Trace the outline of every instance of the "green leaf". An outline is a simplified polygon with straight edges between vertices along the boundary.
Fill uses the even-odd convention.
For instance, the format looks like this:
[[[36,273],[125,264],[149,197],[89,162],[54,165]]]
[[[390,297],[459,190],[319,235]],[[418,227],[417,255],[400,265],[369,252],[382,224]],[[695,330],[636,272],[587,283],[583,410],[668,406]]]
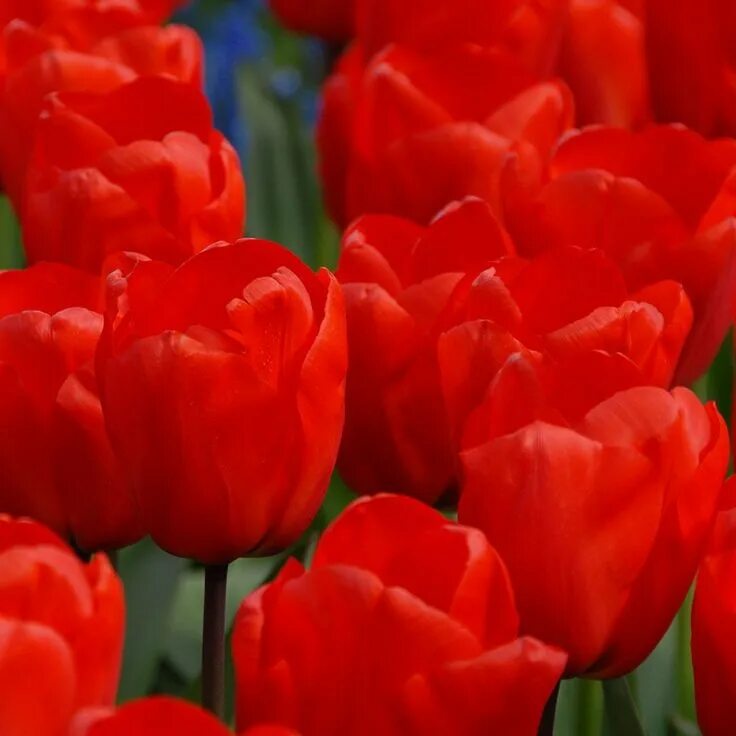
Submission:
[[[248,188],[248,202],[247,229],[250,236],[271,239],[288,247],[304,260],[313,261],[316,226],[313,222],[317,198],[311,159],[311,146],[303,130],[295,131],[290,115],[267,91],[257,68],[246,66],[238,73],[238,99],[242,118],[247,121],[249,146],[244,156],[244,166]]]
[[[701,736],[701,733],[697,725],[693,722],[676,715],[671,722],[671,729],[669,732],[670,736]]]
[[[556,713],[554,732],[555,736],[597,736],[601,733],[603,718],[603,702],[600,682],[591,680],[578,679],[564,680],[561,684]]]
[[[201,640],[204,594],[204,569],[200,567],[185,572],[179,579],[174,601],[173,609],[166,637],[165,650],[167,661],[178,673],[182,679],[188,682],[198,677],[201,669]],[[244,597],[261,585],[281,566],[285,555],[278,555],[270,557],[238,559],[230,565],[228,571],[226,610],[226,627],[230,628],[236,613]]]
[[[7,269],[22,268],[25,264],[25,257],[23,251],[19,226],[14,212],[7,197],[0,196],[0,269]]]
[[[627,678],[620,678],[603,681],[605,711],[606,715],[607,731],[611,736],[645,736],[645,732],[641,723],[638,711]]]
[[[668,725],[672,717],[677,711],[678,684],[677,680],[678,666],[678,621],[676,620],[647,660],[640,666],[632,676],[636,686],[637,701],[639,705],[642,723],[649,736],[669,736]]]
[[[149,538],[120,552],[119,570],[125,586],[127,613],[126,637],[121,682],[118,695],[120,703],[147,694],[153,685],[166,641],[166,636],[179,576],[188,564],[187,560],[169,555],[158,548]]]

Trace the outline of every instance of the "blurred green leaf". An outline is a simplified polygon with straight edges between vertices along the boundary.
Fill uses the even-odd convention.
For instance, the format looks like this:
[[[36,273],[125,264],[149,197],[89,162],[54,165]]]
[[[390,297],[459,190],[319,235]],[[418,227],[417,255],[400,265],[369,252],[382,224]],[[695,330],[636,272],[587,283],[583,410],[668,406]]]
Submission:
[[[603,681],[603,686],[606,720],[606,732],[612,736],[645,736],[645,732],[642,726],[637,708],[633,698],[629,683],[625,677]]]
[[[695,720],[694,682],[694,678],[691,651],[691,617],[693,592],[691,589],[675,621],[678,641],[677,656],[678,714],[686,719]]]
[[[600,682],[592,680],[574,679],[562,681],[561,685],[556,714],[554,736],[600,736],[603,722],[603,698]]]
[[[678,689],[677,677],[678,653],[678,622],[675,621],[654,651],[632,676],[635,685],[636,697],[640,712],[642,724],[649,736],[668,736],[668,724],[677,711]]]
[[[337,267],[340,249],[340,235],[336,227],[324,212],[318,223],[318,232],[316,246],[316,265],[325,266],[333,270]]]
[[[22,268],[25,264],[25,257],[23,251],[19,226],[14,212],[7,197],[0,196],[0,269]]]
[[[672,721],[668,732],[669,736],[701,736],[701,733],[697,725],[693,722],[683,718],[676,716]]]
[[[325,498],[315,522],[314,526],[323,529],[327,526],[351,503],[358,497],[344,482],[336,470],[331,479]]]
[[[733,331],[730,330],[720,348],[708,372],[694,383],[693,389],[702,401],[715,401],[721,414],[726,420],[730,421],[733,399],[734,367],[734,354]]]
[[[201,640],[204,594],[204,569],[200,567],[186,571],[179,579],[174,599],[172,614],[166,637],[166,658],[187,682],[199,676],[201,668]],[[238,608],[244,597],[266,581],[281,565],[284,559],[284,554],[270,557],[240,559],[233,562],[228,570],[226,614],[226,626],[230,628]]]
[[[288,247],[307,262],[314,262],[316,228],[315,213],[319,211],[313,168],[313,147],[310,137],[297,122],[294,111],[280,105],[267,90],[256,67],[246,66],[238,73],[238,99],[243,119],[247,121],[249,145],[244,157],[244,166],[248,188],[248,235],[274,240]]]
[[[119,557],[119,570],[125,586],[127,613],[127,628],[121,682],[118,695],[120,702],[147,694],[150,690],[156,677],[159,661],[164,649],[169,621],[180,574],[188,564],[186,560],[169,555],[161,550],[148,538],[122,551]]]

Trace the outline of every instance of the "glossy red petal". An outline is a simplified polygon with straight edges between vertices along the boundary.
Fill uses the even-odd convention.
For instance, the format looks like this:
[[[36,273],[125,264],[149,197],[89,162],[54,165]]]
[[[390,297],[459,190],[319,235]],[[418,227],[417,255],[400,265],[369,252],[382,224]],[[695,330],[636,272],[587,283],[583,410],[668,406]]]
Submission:
[[[379,495],[369,500],[365,499],[354,502],[325,532],[316,549],[312,569],[333,564],[350,565],[374,572],[385,585],[404,588],[428,604],[447,613],[467,626],[487,646],[500,645],[515,638],[519,626],[509,581],[503,564],[482,535],[476,531],[449,523],[441,514],[412,499],[399,496]]]
[[[0,730],[8,736],[66,736],[68,723],[74,708],[74,693],[77,680],[70,648],[59,635],[51,629],[36,623],[17,621],[0,617],[0,687],[4,694],[0,702]]]

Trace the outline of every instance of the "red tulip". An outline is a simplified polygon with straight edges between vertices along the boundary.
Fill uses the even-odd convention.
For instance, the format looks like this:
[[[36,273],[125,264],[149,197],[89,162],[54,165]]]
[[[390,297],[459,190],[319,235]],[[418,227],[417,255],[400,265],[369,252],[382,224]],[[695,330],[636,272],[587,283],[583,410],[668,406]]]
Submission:
[[[4,188],[19,208],[25,174],[34,139],[37,121],[46,95],[52,92],[108,92],[142,74],[162,74],[200,87],[202,72],[202,52],[200,40],[192,30],[181,26],[160,27],[150,26],[116,29],[92,43],[85,38],[82,49],[74,45],[75,40],[16,19],[5,27],[0,44],[5,50],[5,70],[0,76],[0,169]],[[96,6],[94,12],[104,15],[105,9]]]
[[[94,371],[94,355],[102,328],[100,280],[62,264],[39,264],[26,270],[0,272],[0,381],[5,389],[0,394],[0,508],[6,512],[34,517],[86,550],[110,549],[128,545],[141,537],[143,532],[131,497],[125,490],[105,430]]]
[[[338,273],[346,298],[350,355],[346,423],[339,463],[345,481],[359,493],[402,492],[432,503],[457,489],[455,454],[467,416],[485,396],[497,371],[511,354],[532,349],[573,365],[584,360],[602,363],[607,359],[624,368],[630,385],[645,383],[668,385],[690,326],[691,309],[679,285],[663,281],[638,294],[629,294],[617,267],[602,254],[567,247],[526,261],[512,255],[512,245],[484,202],[470,199],[446,209],[427,229],[394,217],[366,216],[346,231]]]
[[[393,0],[357,0],[357,35],[370,56],[392,43],[417,50],[435,54],[439,48],[468,44],[486,48],[496,48],[510,51],[538,74],[548,73],[556,56],[568,0],[465,0],[460,7],[444,0],[414,0],[410,2],[397,2]]]
[[[703,736],[727,736],[731,733],[736,711],[736,647],[733,637],[736,614],[733,583],[736,575],[736,477],[731,477],[724,488],[720,510],[707,552],[699,568],[692,614],[692,652],[698,720]]]
[[[590,128],[563,140],[550,165],[546,180],[537,188],[529,186],[527,173],[522,162],[524,185],[507,191],[507,223],[522,254],[573,243],[582,247],[603,249],[619,263],[630,288],[636,290],[665,278],[682,283],[694,306],[695,323],[677,378],[684,383],[692,381],[710,364],[731,321],[733,296],[736,285],[736,220],[736,141],[708,141],[683,128],[662,126],[635,133],[609,128]]]
[[[56,260],[97,272],[108,254],[129,249],[175,264],[219,239],[235,239],[243,232],[244,186],[236,152],[212,126],[211,112],[202,94],[190,85],[160,77],[142,77],[107,94],[64,94],[54,97],[38,127],[35,153],[28,173],[23,222],[24,241],[29,261]]]
[[[72,724],[69,736],[231,736],[231,731],[211,714],[190,703],[165,696],[153,696],[128,703],[116,711],[109,709],[90,709],[79,712]],[[240,736],[300,736],[297,732],[281,726],[268,724],[254,726],[241,733]]]
[[[728,461],[728,441],[725,425],[712,403],[704,408],[690,391],[680,387],[671,393],[656,387],[625,388],[626,378],[616,371],[588,368],[569,376],[569,366],[547,365],[520,354],[503,366],[484,405],[476,410],[473,435],[466,438],[469,448],[462,454],[464,477],[459,506],[459,520],[483,530],[506,562],[517,598],[522,631],[564,648],[569,654],[567,676],[614,677],[630,671],[648,655],[665,632],[684,599],[693,579],[717,510],[719,492]]]
[[[344,309],[338,283],[325,269],[315,275],[285,249],[265,241],[243,240],[233,245],[217,244],[190,259],[176,270],[163,263],[141,261],[127,277],[118,271],[108,278],[111,304],[98,357],[104,412],[113,445],[138,500],[145,526],[157,543],[169,552],[208,563],[225,562],[245,554],[269,552],[287,547],[304,531],[319,507],[332,472],[343,422],[346,361]]]
[[[636,127],[651,119],[645,44],[645,31],[643,19],[619,0],[571,0],[559,63],[558,72],[570,87],[575,99],[577,124],[603,123],[628,128]]]
[[[21,20],[44,29],[48,33],[63,36],[73,41],[76,47],[82,48],[115,31],[140,26],[158,24],[165,20],[182,4],[182,0],[118,0],[102,3],[97,0],[4,0],[0,12],[0,27],[4,27],[13,20]]]
[[[334,41],[341,41],[348,40],[353,34],[354,30],[355,0],[311,0],[307,2],[300,0],[270,0],[270,5],[273,11],[284,25],[293,30],[322,37]]]
[[[394,44],[366,63],[360,45],[349,50],[325,86],[323,111],[318,133],[323,181],[332,215],[341,225],[368,211],[398,214],[426,223],[446,203],[472,194],[499,208],[502,169],[509,154],[516,150],[531,172],[536,170],[562,132],[572,123],[572,101],[566,86],[556,81],[537,83],[537,77],[525,69],[520,59],[508,52],[474,46],[442,48],[430,55]]]
[[[124,621],[123,588],[104,555],[95,555],[87,566],[50,531],[34,522],[0,516],[0,691],[0,732],[5,736],[66,736],[69,720],[76,708],[112,704],[115,695],[121,658]]]
[[[706,136],[736,135],[736,5],[730,0],[679,0],[675,3],[664,0],[644,0],[647,29],[647,51],[654,108],[658,119],[667,122],[681,122]]]
[[[231,736],[231,731],[211,714],[188,702],[179,700],[166,696],[152,696],[128,703],[117,710],[100,708],[83,710],[77,714],[72,724],[69,736]],[[297,732],[279,725],[256,725],[239,736],[300,736]]]
[[[456,525],[417,501],[393,495],[354,502],[319,540],[311,570],[305,572],[297,561],[289,561],[276,580],[247,597],[238,614],[232,641],[236,673],[236,707],[239,726],[270,720],[298,729],[305,736],[447,734],[470,736],[492,733],[514,736],[535,735],[542,710],[564,667],[565,654],[534,639],[517,638],[517,616],[504,565],[479,531]]]

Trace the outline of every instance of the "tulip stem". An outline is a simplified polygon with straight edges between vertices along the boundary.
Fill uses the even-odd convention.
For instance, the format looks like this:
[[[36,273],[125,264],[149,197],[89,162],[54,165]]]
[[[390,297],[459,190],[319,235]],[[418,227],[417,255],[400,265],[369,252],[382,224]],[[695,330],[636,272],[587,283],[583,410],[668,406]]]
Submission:
[[[560,687],[560,683],[558,683],[549,698],[543,712],[538,732],[538,736],[553,736],[557,704]]]
[[[209,710],[221,720],[224,716],[225,635],[225,608],[226,598],[227,564],[222,565],[209,565],[205,567],[205,588],[202,653],[202,686],[201,699],[203,707]]]

